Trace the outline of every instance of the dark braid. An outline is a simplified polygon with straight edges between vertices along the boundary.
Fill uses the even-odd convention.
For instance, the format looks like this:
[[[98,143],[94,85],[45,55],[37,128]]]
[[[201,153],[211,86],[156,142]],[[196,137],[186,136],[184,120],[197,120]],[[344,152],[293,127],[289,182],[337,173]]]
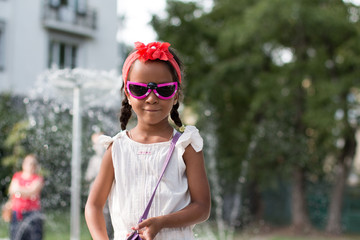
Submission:
[[[181,97],[181,88],[179,85],[178,94],[179,94],[178,98],[179,98],[177,102],[173,107],[170,114],[171,119],[173,120],[176,126],[181,127],[183,126],[183,124],[180,118],[178,111],[179,106],[180,106],[179,102]],[[177,55],[174,49],[170,48],[169,49],[169,50],[174,57],[175,60],[179,66],[179,67],[182,71],[183,65],[181,61]],[[170,62],[166,62],[170,69],[172,73],[174,79],[179,83],[179,76],[177,76],[177,73],[175,69]]]
[[[178,112],[179,104],[179,102],[177,102],[173,107],[171,111],[171,118],[178,127],[181,127],[183,125]]]
[[[124,97],[123,101],[122,102],[122,107],[120,113],[120,117],[121,129],[124,130],[125,130],[128,122],[132,114],[132,108],[128,101],[127,97]]]

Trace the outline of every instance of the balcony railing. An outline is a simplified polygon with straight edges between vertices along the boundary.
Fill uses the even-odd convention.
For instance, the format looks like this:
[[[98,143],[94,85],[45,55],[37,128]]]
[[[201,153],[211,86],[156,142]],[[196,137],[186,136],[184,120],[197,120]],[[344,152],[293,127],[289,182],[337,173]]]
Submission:
[[[43,13],[43,23],[46,28],[54,30],[61,31],[85,37],[93,38],[95,32],[97,19],[97,15],[95,10],[91,10],[89,9],[85,12],[80,13],[75,10],[70,8],[67,6],[62,6],[54,7],[47,3],[48,4],[44,4]]]

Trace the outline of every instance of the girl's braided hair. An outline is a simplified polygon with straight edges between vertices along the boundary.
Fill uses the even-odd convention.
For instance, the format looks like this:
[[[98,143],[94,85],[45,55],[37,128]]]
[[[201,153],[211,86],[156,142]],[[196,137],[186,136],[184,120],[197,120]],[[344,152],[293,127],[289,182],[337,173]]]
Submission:
[[[125,95],[124,98],[122,102],[122,106],[120,112],[120,118],[119,118],[121,125],[121,130],[125,130],[129,120],[132,115],[132,108],[128,101],[127,97]],[[178,100],[176,104],[173,107],[170,113],[170,117],[174,122],[176,126],[180,127],[183,125],[178,112],[178,109],[180,105]],[[181,95],[181,88],[177,74],[175,69],[171,63],[167,61],[157,60],[149,60],[147,61],[161,62],[165,63],[167,65],[171,72],[172,76],[175,81],[179,83],[178,91],[179,95],[179,99]],[[171,54],[172,54],[180,69],[181,71],[182,69],[182,63],[178,56],[175,54],[174,50],[169,47],[169,50]],[[124,84],[122,87],[122,93],[124,93]],[[131,72],[132,67],[131,66],[129,73],[132,73]],[[130,74],[129,75],[129,80],[130,78]]]

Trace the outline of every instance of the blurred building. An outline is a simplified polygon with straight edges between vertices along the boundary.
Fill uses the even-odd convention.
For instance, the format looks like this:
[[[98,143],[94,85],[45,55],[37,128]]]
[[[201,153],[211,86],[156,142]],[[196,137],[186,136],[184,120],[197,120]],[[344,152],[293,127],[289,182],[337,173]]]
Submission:
[[[33,87],[38,75],[47,69],[55,66],[59,68],[87,68],[101,70],[107,70],[116,69],[117,59],[117,45],[116,38],[117,24],[116,1],[86,0],[0,0],[0,92],[8,91],[17,94],[26,94]]]

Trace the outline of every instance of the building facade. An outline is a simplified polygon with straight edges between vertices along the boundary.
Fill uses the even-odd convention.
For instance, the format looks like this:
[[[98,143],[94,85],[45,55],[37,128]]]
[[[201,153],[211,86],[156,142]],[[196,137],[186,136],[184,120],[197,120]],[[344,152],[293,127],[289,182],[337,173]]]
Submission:
[[[9,92],[24,95],[33,87],[38,75],[50,67],[65,68],[86,68],[106,71],[116,69],[117,61],[117,44],[116,40],[117,24],[116,1],[86,0],[0,0],[0,92]]]

